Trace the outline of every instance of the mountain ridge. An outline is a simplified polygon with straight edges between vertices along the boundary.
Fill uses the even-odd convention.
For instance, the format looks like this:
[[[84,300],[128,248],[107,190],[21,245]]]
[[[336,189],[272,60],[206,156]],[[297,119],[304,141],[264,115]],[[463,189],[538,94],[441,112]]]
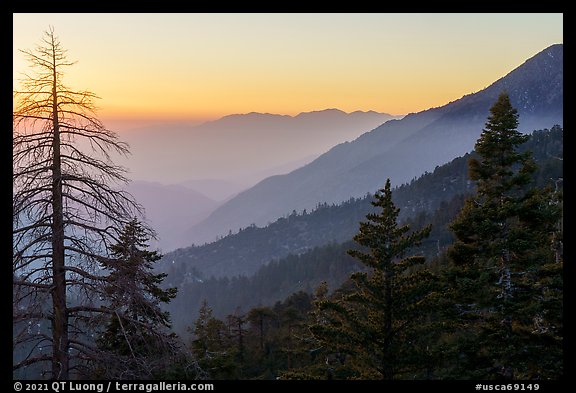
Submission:
[[[368,194],[360,198],[353,198],[337,205],[320,204],[309,212],[293,212],[262,228],[249,226],[235,233],[230,233],[215,242],[203,245],[182,248],[166,254],[161,263],[164,271],[181,272],[170,276],[171,285],[179,286],[184,277],[182,270],[204,279],[212,277],[230,277],[238,275],[251,276],[262,266],[290,254],[298,255],[311,249],[331,243],[339,243],[351,240],[358,230],[358,223],[365,220],[366,214],[373,212],[372,195]],[[441,166],[437,166],[432,172],[424,172],[420,177],[393,189],[392,196],[395,204],[400,210],[399,221],[415,219],[423,214],[430,214],[456,198],[461,198],[474,190],[474,182],[468,178],[468,161],[474,152],[469,152]],[[536,131],[530,135],[528,142],[521,146],[521,151],[532,151],[538,168],[534,178],[538,188],[550,183],[550,178],[562,177],[562,161],[557,158],[563,156],[563,132],[561,128],[553,127],[552,129]],[[446,207],[444,214],[451,209]]]
[[[519,130],[526,132],[536,129],[549,128],[556,124],[563,125],[563,44],[555,44],[541,51],[479,92],[468,94],[445,105],[406,115],[400,120],[390,120],[353,140],[338,144],[312,162],[285,175],[271,177],[244,191],[217,209],[205,220],[187,231],[188,242],[197,244],[213,241],[216,236],[253,224],[264,225],[293,210],[310,209],[319,202],[336,203],[374,191],[389,177],[394,185],[401,184],[472,149],[484,126],[490,107],[500,92],[507,90],[513,105],[518,109],[520,116]]]
[[[218,122],[222,120],[233,119],[237,119],[255,117],[280,118],[290,118],[294,119],[328,114],[341,115],[371,114],[388,116],[391,118],[400,118],[405,115],[393,115],[388,113],[371,110],[364,111],[360,110],[349,112],[336,108],[326,108],[324,109],[299,112],[297,115],[280,114],[267,112],[258,112],[254,111],[245,113],[237,113],[225,115],[217,119],[208,121],[198,125],[199,126],[214,122]]]
[[[239,178],[253,178],[254,173],[321,154],[337,143],[354,139],[359,135],[393,118],[391,115],[374,112],[347,114],[345,112],[328,110],[296,116],[253,113],[227,116],[221,119],[193,126],[186,123],[143,127],[126,132],[124,139],[130,145],[131,153],[130,159],[119,157],[119,163],[130,168],[130,177],[135,180],[156,181],[166,184],[174,184],[193,179],[207,178],[225,180],[235,180]],[[246,188],[251,187],[264,176],[249,184],[240,184]]]

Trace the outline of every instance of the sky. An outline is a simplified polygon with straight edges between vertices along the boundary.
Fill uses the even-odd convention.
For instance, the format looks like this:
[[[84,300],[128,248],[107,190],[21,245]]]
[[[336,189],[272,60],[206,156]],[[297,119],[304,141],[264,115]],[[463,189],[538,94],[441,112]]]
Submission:
[[[559,13],[447,13],[418,14],[370,13],[99,13],[14,13],[13,18],[13,58],[14,86],[18,87],[18,78],[29,69],[19,49],[34,49],[40,42],[44,33],[51,25],[70,59],[78,62],[65,71],[64,83],[74,89],[91,91],[100,97],[98,116],[102,121],[113,121],[127,128],[148,122],[177,121],[203,122],[231,114],[255,112],[295,115],[301,112],[337,108],[347,112],[372,110],[400,115],[440,106],[486,87],[550,45],[563,42],[563,14]]]

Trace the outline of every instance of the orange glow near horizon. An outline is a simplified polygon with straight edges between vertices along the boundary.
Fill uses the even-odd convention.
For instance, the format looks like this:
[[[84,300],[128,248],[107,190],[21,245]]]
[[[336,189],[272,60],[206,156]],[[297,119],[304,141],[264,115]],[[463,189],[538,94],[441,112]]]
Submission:
[[[231,114],[255,112],[295,115],[302,112],[334,108],[347,112],[372,110],[400,115],[440,106],[486,87],[550,45],[563,42],[563,14],[205,14],[13,14],[13,62],[15,85],[19,73],[29,71],[18,49],[32,49],[39,44],[44,31],[52,25],[70,59],[79,61],[65,72],[64,83],[74,89],[91,91],[98,95],[99,118],[120,124],[172,121],[203,122]]]

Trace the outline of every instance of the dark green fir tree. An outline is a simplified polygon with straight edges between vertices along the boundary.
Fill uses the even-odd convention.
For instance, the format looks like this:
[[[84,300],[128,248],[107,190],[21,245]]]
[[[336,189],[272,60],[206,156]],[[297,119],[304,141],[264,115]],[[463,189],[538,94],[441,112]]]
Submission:
[[[98,373],[107,378],[154,378],[160,375],[167,359],[174,360],[178,350],[175,336],[169,332],[170,322],[169,313],[160,308],[161,303],[167,303],[176,296],[176,288],[162,289],[160,285],[166,276],[164,273],[154,274],[152,265],[162,257],[157,252],[147,250],[149,237],[148,233],[136,219],[124,226],[124,231],[120,234],[118,243],[111,246],[111,258],[102,261],[102,267],[109,272],[104,285],[103,292],[109,316],[106,328],[97,340],[98,349],[108,355],[100,364]]]
[[[431,227],[411,232],[408,225],[398,226],[397,220],[400,209],[396,208],[392,200],[391,184],[388,178],[384,188],[378,191],[372,204],[379,211],[367,215],[367,222],[361,222],[359,232],[354,238],[360,247],[350,250],[349,254],[358,259],[363,265],[364,269],[351,275],[351,282],[330,297],[319,296],[314,313],[315,322],[310,328],[318,344],[325,351],[326,377],[331,378],[364,379],[391,379],[404,378],[414,364],[410,364],[416,359],[418,364],[426,364],[425,351],[418,344],[419,330],[424,328],[428,305],[435,295],[433,275],[423,266],[425,257],[417,255],[408,255],[409,250],[429,235]]]
[[[537,378],[559,378],[562,374],[562,260],[556,252],[561,210],[557,193],[551,187],[537,188],[531,183],[536,167],[530,152],[520,153],[517,148],[529,138],[518,131],[518,114],[506,93],[502,93],[492,107],[484,129],[475,146],[478,157],[469,161],[469,176],[477,183],[476,193],[467,199],[463,208],[451,225],[456,240],[448,253],[454,266],[448,272],[453,303],[452,317],[459,325],[454,375],[462,378],[526,379]]]
[[[204,300],[199,311],[199,315],[193,327],[188,330],[194,335],[191,344],[192,353],[198,361],[199,365],[207,374],[210,379],[237,379],[240,371],[240,364],[237,362],[238,350],[226,324],[213,316],[213,310],[209,307],[208,303]]]

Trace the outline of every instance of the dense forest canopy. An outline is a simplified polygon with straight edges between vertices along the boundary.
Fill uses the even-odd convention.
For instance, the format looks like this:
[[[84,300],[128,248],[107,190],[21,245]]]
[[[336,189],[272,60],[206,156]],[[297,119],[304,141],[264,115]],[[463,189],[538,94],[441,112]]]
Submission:
[[[162,271],[167,272],[166,285],[179,286],[180,296],[167,306],[173,316],[174,327],[178,333],[185,333],[186,327],[192,323],[203,300],[208,300],[215,316],[224,317],[240,306],[244,309],[261,304],[271,305],[297,291],[312,293],[321,282],[326,281],[330,290],[334,290],[354,271],[360,268],[357,261],[347,255],[346,250],[353,247],[352,237],[358,229],[358,223],[374,209],[371,203],[372,195],[351,200],[339,205],[322,204],[315,211],[295,213],[264,228],[250,227],[212,244],[180,250],[166,255],[159,264]],[[465,199],[474,189],[474,181],[468,179],[467,161],[477,155],[472,152],[449,163],[438,167],[433,171],[393,190],[392,197],[396,205],[400,207],[399,221],[408,224],[417,229],[432,223],[431,235],[416,248],[432,262],[455,240],[448,226],[462,207]],[[549,129],[534,131],[526,142],[519,147],[519,152],[532,151],[538,167],[533,176],[537,187],[561,185],[563,165],[558,158],[563,156],[563,131],[560,126]],[[199,259],[216,264],[220,259],[233,260],[238,264],[251,258],[265,261],[255,273],[236,275],[229,277],[214,277],[200,271],[192,261]],[[296,251],[285,251],[281,244],[297,244]],[[320,232],[324,241],[315,241],[314,234]],[[309,246],[305,247],[299,242],[308,242]],[[188,257],[192,253],[194,259]]]

